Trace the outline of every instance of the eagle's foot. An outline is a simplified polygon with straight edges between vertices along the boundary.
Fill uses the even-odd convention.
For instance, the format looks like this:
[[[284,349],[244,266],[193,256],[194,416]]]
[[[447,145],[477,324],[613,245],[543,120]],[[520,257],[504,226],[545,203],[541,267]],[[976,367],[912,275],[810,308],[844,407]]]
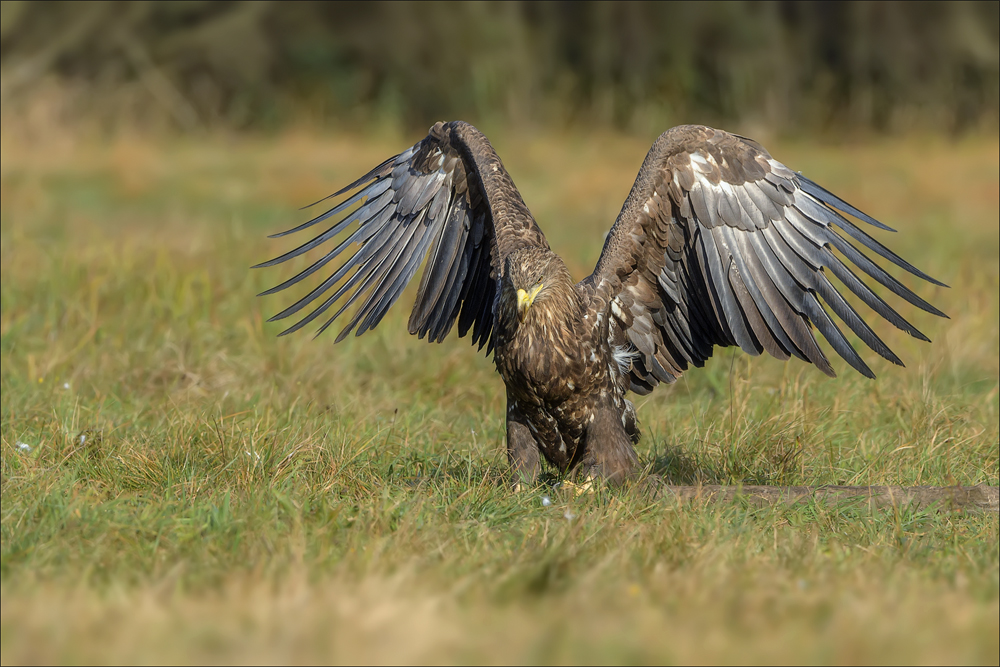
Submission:
[[[575,496],[580,496],[589,493],[594,493],[595,489],[595,480],[591,475],[587,475],[580,483],[575,483],[571,481],[564,481],[561,483],[559,488],[565,489],[569,491]]]

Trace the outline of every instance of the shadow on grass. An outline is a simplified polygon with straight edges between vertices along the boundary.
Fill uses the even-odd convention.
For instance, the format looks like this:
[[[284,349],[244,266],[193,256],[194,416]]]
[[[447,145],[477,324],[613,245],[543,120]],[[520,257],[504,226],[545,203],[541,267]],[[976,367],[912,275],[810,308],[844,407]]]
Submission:
[[[751,452],[745,447],[731,447],[717,443],[705,443],[706,454],[693,453],[680,446],[666,443],[658,443],[652,452],[648,465],[651,472],[676,485],[721,484],[784,485],[799,483],[802,449],[795,444],[781,439],[765,447]]]
[[[661,451],[653,453],[653,457],[651,461],[651,472],[660,476],[671,484],[679,485],[714,484],[719,482],[721,478],[719,469],[710,462],[703,460],[686,452],[679,447],[667,445]]]

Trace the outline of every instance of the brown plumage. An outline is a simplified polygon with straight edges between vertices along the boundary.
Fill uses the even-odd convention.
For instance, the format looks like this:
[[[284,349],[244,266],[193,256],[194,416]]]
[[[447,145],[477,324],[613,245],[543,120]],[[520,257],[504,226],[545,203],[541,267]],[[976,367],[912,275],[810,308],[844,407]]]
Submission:
[[[361,303],[336,341],[357,329],[357,336],[375,327],[427,258],[408,326],[411,333],[440,343],[457,321],[459,334],[490,350],[507,389],[507,438],[510,463],[522,479],[537,476],[542,456],[559,469],[620,481],[635,469],[639,433],[628,389],[644,395],[661,382],[673,382],[691,365],[701,367],[717,346],[737,346],[755,356],[764,350],[780,359],[798,356],[833,377],[834,370],[813,336],[814,327],[851,366],[867,377],[875,377],[821,304],[838,316],[864,343],[892,363],[903,365],[826,278],[829,271],[875,312],[912,336],[928,340],[856,277],[852,265],[910,303],[937,315],[944,315],[893,278],[841,234],[924,280],[941,285],[874,240],[846,218],[845,214],[882,229],[888,228],[779,162],[752,140],[702,126],[677,126],[660,136],[649,152],[592,274],[575,284],[562,260],[553,253],[487,138],[466,122],[434,124],[426,138],[335,194],[357,191],[329,211],[279,236],[302,230],[359,206],[309,242],[259,267],[281,263],[343,235],[342,241],[300,274],[262,294],[275,293],[315,273],[350,248],[347,259],[310,293],[271,319],[284,319],[312,306],[312,311],[283,333],[296,331],[341,303],[318,331],[323,331],[353,303]]]

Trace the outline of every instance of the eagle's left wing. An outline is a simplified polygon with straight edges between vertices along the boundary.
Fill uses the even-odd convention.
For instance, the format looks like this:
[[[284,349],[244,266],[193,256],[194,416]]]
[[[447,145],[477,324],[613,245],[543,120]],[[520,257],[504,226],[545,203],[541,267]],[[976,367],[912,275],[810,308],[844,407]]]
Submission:
[[[756,142],[704,126],[679,126],[664,133],[649,151],[631,192],[607,240],[596,270],[585,282],[593,295],[592,309],[611,309],[612,336],[618,344],[630,343],[638,351],[631,372],[632,390],[645,394],[660,382],[673,382],[691,364],[701,367],[716,346],[738,346],[753,356],[765,350],[781,360],[795,355],[833,376],[835,372],[811,333],[814,326],[851,366],[867,377],[875,377],[827,312],[824,304],[873,350],[896,365],[902,363],[827,279],[827,270],[884,319],[918,339],[928,339],[873,292],[850,268],[851,264],[909,302],[935,315],[945,316],[891,276],[856,247],[844,235],[914,275],[942,286],[876,241],[843,215],[849,215],[885,230],[885,226],[775,160]],[[833,253],[834,248],[848,260],[846,264]]]
[[[424,262],[426,266],[408,324],[409,332],[440,343],[457,321],[460,337],[471,330],[473,342],[492,350],[495,295],[505,256],[522,246],[549,246],[489,141],[475,127],[460,121],[435,124],[424,139],[397,156],[390,158],[331,197],[354,192],[338,205],[289,231],[274,235],[280,237],[324,223],[325,229],[313,239],[257,267],[270,267],[340,240],[309,267],[261,295],[277,293],[333,265],[331,273],[310,292],[271,318],[270,322],[308,313],[281,334],[292,333],[340,305],[318,330],[323,331],[355,304],[359,305],[336,340],[340,341],[356,328],[357,336],[376,327]]]

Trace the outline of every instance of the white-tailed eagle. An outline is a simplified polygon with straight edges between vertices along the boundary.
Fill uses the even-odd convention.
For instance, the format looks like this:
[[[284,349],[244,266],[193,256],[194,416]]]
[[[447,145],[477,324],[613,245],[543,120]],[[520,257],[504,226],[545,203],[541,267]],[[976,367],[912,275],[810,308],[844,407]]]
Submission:
[[[862,247],[920,278],[942,286],[872,238],[846,216],[882,229],[887,227],[776,160],[755,141],[704,126],[678,126],[662,134],[650,149],[591,275],[575,283],[561,258],[553,252],[488,139],[467,122],[436,123],[425,138],[335,194],[353,193],[335,207],[278,237],[331,220],[327,229],[308,242],[260,266],[271,266],[340,240],[304,271],[262,294],[276,293],[318,272],[346,252],[346,256],[312,291],[271,319],[307,314],[283,333],[290,333],[327,314],[322,331],[354,304],[359,304],[336,340],[374,328],[426,262],[409,321],[409,333],[440,343],[457,322],[458,332],[491,353],[507,389],[507,442],[510,464],[522,480],[535,479],[543,457],[559,469],[620,481],[634,471],[639,433],[627,390],[646,395],[660,383],[673,383],[690,365],[701,367],[717,347],[737,346],[753,356],[765,351],[781,360],[798,357],[833,377],[835,371],[814,338],[814,328],[858,373],[875,377],[832,318],[831,312],[876,353],[899,366],[901,362],[830,282],[830,274],[879,315],[916,338],[928,340],[861,281],[859,271],[922,310],[945,316],[864,255]]]

